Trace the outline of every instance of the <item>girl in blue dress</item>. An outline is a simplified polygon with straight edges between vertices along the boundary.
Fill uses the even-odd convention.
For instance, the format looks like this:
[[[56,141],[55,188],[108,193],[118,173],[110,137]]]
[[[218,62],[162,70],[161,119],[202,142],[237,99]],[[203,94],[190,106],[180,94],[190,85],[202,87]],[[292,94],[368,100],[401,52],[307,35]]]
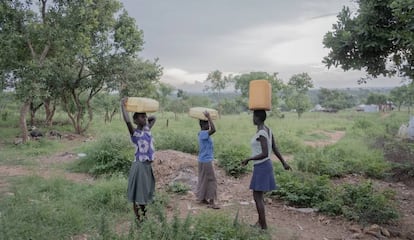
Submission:
[[[258,214],[258,221],[256,224],[263,229],[267,229],[266,216],[265,218],[264,192],[275,190],[277,188],[274,176],[272,161],[270,159],[272,151],[278,158],[282,164],[285,170],[291,170],[290,166],[286,162],[277,148],[272,132],[264,123],[266,119],[266,112],[263,110],[254,110],[253,117],[253,122],[257,127],[257,131],[251,140],[251,145],[252,153],[250,157],[242,161],[243,166],[247,165],[249,161],[253,161],[253,173],[250,185],[250,189],[253,190],[253,196]]]
[[[200,203],[205,203],[210,208],[217,209],[221,208],[215,204],[215,199],[217,199],[217,182],[213,166],[214,154],[214,146],[211,137],[216,131],[214,124],[211,118],[209,113],[207,111],[203,113],[208,120],[199,120],[200,127],[201,129],[198,133],[199,152],[198,155],[198,176],[197,193],[196,191],[197,198]]]

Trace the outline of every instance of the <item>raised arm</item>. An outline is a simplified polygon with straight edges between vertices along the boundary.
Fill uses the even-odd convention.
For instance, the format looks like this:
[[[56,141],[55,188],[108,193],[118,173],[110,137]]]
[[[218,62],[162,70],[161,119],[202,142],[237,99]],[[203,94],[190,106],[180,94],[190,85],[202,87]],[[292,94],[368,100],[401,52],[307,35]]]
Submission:
[[[209,123],[209,130],[208,134],[211,135],[215,133],[216,131],[215,126],[213,122],[209,113],[210,112],[205,111],[207,112],[204,112],[204,114],[206,117]]]
[[[274,153],[278,158],[282,164],[285,170],[291,170],[291,168],[284,159],[283,157],[277,148],[277,146],[276,146],[273,134],[272,135],[272,149]]]
[[[148,119],[148,127],[151,129],[155,123],[156,122],[156,118],[153,114],[152,116],[149,116]]]
[[[127,98],[122,98],[121,101],[121,109],[123,118],[126,124],[131,136],[133,135],[134,131],[133,126],[132,126],[129,114],[125,109],[125,105],[126,105]]]

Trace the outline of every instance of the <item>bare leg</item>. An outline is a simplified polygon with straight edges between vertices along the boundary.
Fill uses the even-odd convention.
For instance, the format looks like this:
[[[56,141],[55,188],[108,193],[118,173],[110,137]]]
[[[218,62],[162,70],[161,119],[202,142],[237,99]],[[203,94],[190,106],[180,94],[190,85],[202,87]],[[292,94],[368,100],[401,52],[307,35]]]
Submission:
[[[214,199],[210,199],[209,202],[209,206],[207,207],[214,209],[220,209],[220,207],[214,203]]]
[[[138,205],[135,203],[133,203],[133,209],[137,220],[140,221],[142,220],[140,215],[140,211],[141,211],[143,216],[145,216],[146,211],[145,206],[146,205],[139,205],[139,208]]]
[[[264,193],[261,191],[253,191],[253,195],[256,206],[256,207],[258,214],[258,222],[260,225],[262,229],[267,229],[266,217],[265,214],[264,197]]]

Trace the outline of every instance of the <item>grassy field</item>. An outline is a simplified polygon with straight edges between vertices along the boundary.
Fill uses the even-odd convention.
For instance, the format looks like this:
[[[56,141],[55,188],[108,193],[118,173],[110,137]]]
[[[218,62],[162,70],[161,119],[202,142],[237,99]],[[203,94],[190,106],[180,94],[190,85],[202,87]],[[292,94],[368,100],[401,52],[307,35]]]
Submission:
[[[245,226],[236,224],[234,217],[219,214],[211,215],[190,216],[186,219],[166,218],[164,207],[168,199],[168,194],[160,194],[156,204],[151,207],[157,217],[146,221],[146,228],[139,229],[131,227],[125,235],[107,226],[116,226],[119,222],[132,221],[129,206],[124,196],[126,183],[125,166],[128,167],[132,150],[128,140],[128,132],[119,115],[111,123],[105,124],[102,117],[97,115],[87,135],[94,140],[78,144],[45,138],[22,145],[14,145],[13,140],[19,135],[17,110],[5,120],[0,120],[0,166],[23,166],[34,169],[39,163],[36,159],[62,152],[88,153],[87,163],[56,164],[56,170],[88,172],[97,176],[98,180],[93,184],[77,183],[57,177],[47,179],[32,175],[11,177],[0,176],[3,187],[0,192],[0,239],[70,239],[85,234],[91,239],[138,239],[186,239],[198,239],[203,236],[207,239],[269,239],[267,235],[256,231],[246,232]],[[285,113],[285,118],[269,117],[266,122],[273,131],[282,154],[292,156],[291,164],[295,172],[279,174],[280,165],[274,168],[281,187],[279,191],[271,193],[271,196],[288,201],[292,206],[317,207],[330,215],[341,215],[348,219],[360,222],[382,222],[398,218],[398,214],[392,204],[392,194],[385,192],[373,193],[369,181],[359,186],[347,186],[333,187],[329,180],[350,174],[358,174],[371,178],[385,179],[391,172],[395,165],[384,158],[384,147],[377,142],[394,144],[396,134],[400,125],[408,122],[408,112],[378,113],[363,113],[351,111],[345,111],[334,114],[326,113],[305,113],[300,120],[295,113]],[[217,132],[213,137],[218,161],[229,173],[242,174],[250,169],[240,169],[239,162],[241,156],[248,154],[250,138],[255,132],[251,114],[245,113],[239,115],[223,116],[215,121]],[[197,144],[194,140],[199,129],[198,121],[184,114],[176,116],[172,113],[156,113],[157,121],[153,131],[157,149],[172,149],[193,154],[197,152]],[[338,132],[345,132],[345,136],[336,143],[325,147],[313,148],[306,145],[305,141],[317,141],[329,139],[324,132]],[[52,128],[66,134],[70,134],[71,128],[63,113],[59,113],[54,120],[58,122]],[[371,212],[377,215],[360,215],[350,210],[367,207],[371,206]],[[154,227],[150,224],[161,224],[163,230]],[[361,199],[366,201],[357,206],[353,204]],[[410,152],[414,149],[408,142]],[[40,126],[43,131],[50,130]],[[112,164],[116,160],[120,165]]]

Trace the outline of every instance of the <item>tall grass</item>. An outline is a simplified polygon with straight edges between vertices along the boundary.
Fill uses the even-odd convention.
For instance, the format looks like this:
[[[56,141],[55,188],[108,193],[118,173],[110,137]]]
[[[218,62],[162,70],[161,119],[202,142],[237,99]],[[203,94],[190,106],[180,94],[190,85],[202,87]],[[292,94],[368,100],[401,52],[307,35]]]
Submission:
[[[266,123],[273,131],[281,154],[292,154],[294,159],[290,162],[294,168],[294,172],[283,171],[279,163],[274,166],[279,188],[273,195],[295,206],[319,208],[324,213],[343,216],[354,221],[381,223],[397,218],[392,202],[392,194],[376,191],[369,185],[342,186],[334,187],[329,178],[343,176],[349,173],[361,174],[367,177],[382,178],[390,168],[375,140],[379,138],[391,138],[405,118],[404,114],[394,113],[388,118],[381,118],[380,114],[371,114],[348,112],[341,112],[337,114],[315,113],[306,113],[300,120],[294,113],[286,113],[284,118],[268,117]],[[69,239],[74,236],[85,234],[94,239],[269,239],[267,235],[260,234],[243,223],[235,223],[236,216],[226,213],[208,212],[182,219],[178,214],[168,218],[165,211],[166,200],[161,197],[148,211],[152,212],[138,229],[132,223],[129,233],[119,233],[113,228],[118,223],[133,220],[133,215],[125,196],[127,181],[124,175],[113,174],[112,178],[100,179],[92,185],[78,184],[61,179],[44,179],[37,177],[20,177],[10,182],[11,194],[2,196],[0,200],[0,239]],[[113,122],[105,124],[98,114],[88,133],[97,139],[81,147],[72,148],[68,151],[86,152],[89,157],[81,160],[82,171],[88,172],[92,169],[109,170],[100,172],[105,174],[114,172],[113,160],[120,156],[127,162],[133,157],[133,147],[129,142],[128,130],[119,115],[115,117]],[[217,132],[212,137],[215,144],[215,155],[221,165],[230,175],[239,176],[250,170],[246,168],[240,168],[240,161],[250,155],[249,141],[256,131],[251,114],[244,113],[239,115],[223,116],[215,121]],[[156,113],[158,121],[152,130],[154,135],[156,149],[172,149],[197,154],[197,134],[200,128],[197,121],[184,114],[175,116],[171,113]],[[9,140],[2,139],[0,143],[1,152],[0,165],[19,164],[37,164],[34,160],[67,149],[63,141],[51,141],[46,139],[31,142],[25,145],[16,146]],[[324,137],[314,134],[318,131],[346,131],[346,136],[336,144],[322,148],[311,148],[304,145],[305,140],[317,140]],[[10,115],[6,123],[0,121],[0,131],[10,138],[20,131],[15,123],[16,116]],[[56,125],[60,130],[72,131],[72,127],[65,122],[65,114],[58,113],[58,120],[64,125]],[[368,215],[363,209],[369,209]]]
[[[101,221],[100,222],[102,213],[108,221],[115,221],[127,213],[128,208],[125,196],[125,192],[126,180],[122,178],[113,178],[109,180],[102,180],[93,185],[80,184],[76,184],[60,178],[46,180],[42,178],[33,176],[31,177],[24,177],[17,179],[11,192],[8,196],[2,198],[0,202],[2,207],[1,209],[0,222],[1,226],[0,239],[68,239],[78,233],[92,233],[97,230]]]

